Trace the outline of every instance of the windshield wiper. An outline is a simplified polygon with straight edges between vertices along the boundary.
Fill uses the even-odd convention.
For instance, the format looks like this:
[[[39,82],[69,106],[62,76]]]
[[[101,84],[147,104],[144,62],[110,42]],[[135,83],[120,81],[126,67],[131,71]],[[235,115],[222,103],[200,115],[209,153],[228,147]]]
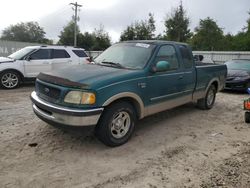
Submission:
[[[100,62],[103,64],[107,64],[115,67],[122,68],[126,68],[124,66],[119,63],[117,63],[109,61],[104,61]]]

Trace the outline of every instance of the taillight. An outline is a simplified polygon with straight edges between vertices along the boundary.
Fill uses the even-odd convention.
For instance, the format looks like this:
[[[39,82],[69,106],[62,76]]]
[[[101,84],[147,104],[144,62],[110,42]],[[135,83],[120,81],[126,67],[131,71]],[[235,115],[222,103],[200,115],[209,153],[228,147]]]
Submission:
[[[244,109],[246,110],[250,110],[250,100],[248,99],[244,101]]]

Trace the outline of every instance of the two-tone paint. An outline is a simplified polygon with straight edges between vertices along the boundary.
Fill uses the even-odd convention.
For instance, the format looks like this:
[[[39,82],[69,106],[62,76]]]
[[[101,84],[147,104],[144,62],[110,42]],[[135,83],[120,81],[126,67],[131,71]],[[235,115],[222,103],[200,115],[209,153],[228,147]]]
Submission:
[[[179,45],[186,45],[186,44],[162,41],[140,41],[140,42],[157,45],[144,69],[137,70],[121,69],[113,67],[102,66],[91,64],[77,65],[67,69],[62,69],[52,73],[54,77],[68,80],[74,83],[84,84],[84,88],[76,87],[72,83],[72,87],[61,82],[54,83],[53,79],[45,81],[42,79],[37,78],[36,85],[40,83],[46,86],[58,88],[61,91],[59,99],[55,101],[50,101],[45,98],[37,96],[36,92],[38,88],[32,93],[31,98],[34,104],[38,106],[40,111],[46,114],[49,110],[50,116],[57,112],[53,109],[39,106],[39,103],[34,96],[38,97],[44,103],[56,107],[60,106],[62,116],[63,112],[63,108],[75,110],[80,109],[86,111],[86,110],[99,111],[98,116],[91,122],[87,121],[78,124],[63,120],[57,122],[57,123],[76,126],[95,125],[105,108],[115,102],[121,100],[129,101],[136,109],[138,120],[152,114],[172,108],[186,103],[193,102],[205,97],[208,89],[212,84],[216,87],[217,91],[221,90],[224,86],[227,70],[225,65],[218,65],[216,64],[195,66],[193,61],[193,67],[185,68],[179,49]],[[173,71],[157,72],[152,71],[154,64],[156,55],[162,45],[171,45],[175,48],[179,64],[179,68]],[[64,98],[68,92],[73,90],[90,91],[96,93],[96,103],[93,105],[78,105],[68,104],[64,102]],[[37,111],[33,106],[35,113],[41,118],[46,121],[46,117]],[[87,118],[89,116],[85,113],[83,117]],[[74,118],[75,114],[71,114],[70,118]],[[189,47],[191,56],[192,54],[191,50]],[[47,120],[48,123],[53,120]]]

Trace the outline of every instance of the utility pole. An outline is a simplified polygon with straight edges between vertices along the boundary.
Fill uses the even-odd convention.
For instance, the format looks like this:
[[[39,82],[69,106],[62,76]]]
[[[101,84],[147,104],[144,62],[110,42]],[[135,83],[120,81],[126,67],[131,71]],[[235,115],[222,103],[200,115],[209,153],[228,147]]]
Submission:
[[[76,48],[77,44],[77,13],[78,7],[82,7],[82,5],[81,5],[76,2],[75,3],[71,3],[69,4],[74,6],[73,9],[75,11],[74,20],[74,27],[75,25],[74,32],[74,45]]]

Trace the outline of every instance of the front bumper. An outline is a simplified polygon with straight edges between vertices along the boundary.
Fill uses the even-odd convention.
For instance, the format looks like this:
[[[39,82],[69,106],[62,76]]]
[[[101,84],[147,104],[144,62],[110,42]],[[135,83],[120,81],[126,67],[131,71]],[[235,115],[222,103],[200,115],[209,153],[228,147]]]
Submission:
[[[226,81],[225,85],[225,89],[234,90],[242,91],[246,91],[249,86],[249,81],[247,80],[241,80],[237,81]]]
[[[98,108],[86,110],[82,110],[80,109],[63,107],[49,103],[45,101],[38,97],[35,91],[33,91],[30,97],[33,103],[32,105],[34,113],[41,119],[51,124],[56,123],[54,124],[59,124],[73,126],[85,126],[96,125],[100,117],[103,110],[103,108]]]

